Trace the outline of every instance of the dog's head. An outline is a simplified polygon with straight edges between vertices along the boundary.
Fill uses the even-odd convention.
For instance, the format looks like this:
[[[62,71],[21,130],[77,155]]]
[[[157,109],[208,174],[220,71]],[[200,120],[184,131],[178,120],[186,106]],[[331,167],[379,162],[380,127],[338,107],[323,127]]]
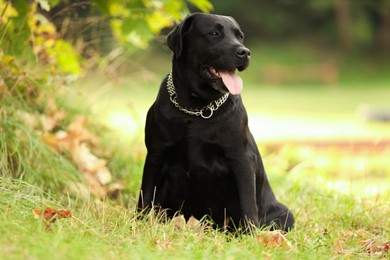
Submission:
[[[167,41],[170,48],[174,54],[174,62],[177,62],[181,67],[185,66],[187,71],[192,71],[191,77],[196,77],[196,81],[201,83],[202,89],[207,84],[214,92],[225,93],[229,92],[234,95],[239,94],[242,89],[242,81],[240,77],[235,74],[236,70],[241,71],[245,70],[249,66],[250,56],[250,50],[243,45],[244,36],[238,24],[232,17],[209,14],[196,13],[186,17],[181,23],[177,25],[169,35]]]

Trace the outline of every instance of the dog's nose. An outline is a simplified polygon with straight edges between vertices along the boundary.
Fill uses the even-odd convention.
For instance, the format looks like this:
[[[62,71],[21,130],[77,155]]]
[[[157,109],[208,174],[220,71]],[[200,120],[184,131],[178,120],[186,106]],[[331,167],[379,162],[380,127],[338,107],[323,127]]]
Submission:
[[[250,50],[248,48],[241,46],[236,49],[236,54],[240,57],[250,56]]]

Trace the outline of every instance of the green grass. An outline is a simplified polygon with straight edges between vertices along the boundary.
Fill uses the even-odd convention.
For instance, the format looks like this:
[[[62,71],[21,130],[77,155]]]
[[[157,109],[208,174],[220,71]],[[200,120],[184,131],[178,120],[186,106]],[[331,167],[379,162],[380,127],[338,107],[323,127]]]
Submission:
[[[386,202],[390,198],[388,193],[372,198],[358,198],[347,192],[343,194],[323,187],[319,184],[288,176],[281,197],[294,208],[297,220],[296,228],[285,236],[292,243],[292,250],[288,251],[281,249],[268,249],[258,243],[256,236],[247,235],[236,237],[212,230],[207,230],[201,233],[195,231],[178,229],[173,223],[159,222],[155,217],[137,221],[133,208],[123,208],[109,202],[93,201],[86,201],[80,206],[76,207],[70,201],[66,204],[60,203],[53,197],[49,196],[41,190],[27,183],[6,178],[0,180],[1,199],[0,204],[2,209],[0,231],[1,252],[3,257],[15,259],[29,258],[47,259],[51,258],[62,259],[140,259],[160,257],[165,258],[174,257],[178,259],[227,258],[240,259],[244,257],[254,259],[264,256],[299,259],[312,259],[314,254],[318,260],[333,257],[341,257],[364,258],[369,256],[359,243],[368,239],[375,239],[382,241],[388,239],[389,226],[386,217],[390,212]],[[43,224],[32,217],[32,209],[46,206],[70,208],[73,212],[73,219],[61,219],[54,225],[51,232],[46,231]],[[340,242],[342,249],[337,246]]]
[[[56,91],[32,84],[44,93],[51,93],[68,113],[64,126],[76,115],[85,113],[90,121],[89,128],[100,136],[100,149],[115,179],[126,186],[116,199],[100,199],[83,195],[74,188],[83,181],[80,173],[65,154],[58,153],[41,141],[40,133],[31,129],[17,116],[20,110],[36,113],[44,111],[41,104],[33,102],[24,95],[6,95],[1,92],[0,128],[0,259],[227,259],[348,259],[387,258],[389,253],[371,254],[363,244],[370,239],[380,246],[390,240],[390,224],[388,220],[390,213],[390,184],[389,148],[378,149],[374,146],[362,147],[354,145],[360,140],[389,140],[389,124],[362,122],[357,115],[357,108],[362,102],[381,107],[388,104],[389,90],[383,86],[389,81],[381,73],[379,83],[369,89],[359,82],[329,86],[319,84],[289,85],[277,86],[258,81],[252,72],[242,73],[245,83],[243,96],[249,115],[252,130],[259,144],[270,181],[278,199],[290,207],[295,214],[296,226],[291,232],[285,235],[291,246],[291,250],[265,247],[257,241],[257,233],[237,236],[207,228],[201,232],[187,228],[179,228],[172,222],[165,222],[163,216],[148,216],[141,219],[135,212],[135,204],[140,183],[145,152],[142,133],[146,111],[156,96],[160,78],[170,67],[160,68],[153,77],[146,73],[145,80],[123,77],[112,80],[94,75],[69,87],[56,86]],[[41,221],[34,218],[32,210],[47,207],[72,210],[73,218],[57,220],[49,233]],[[333,139],[351,141],[351,146],[328,146],[320,148],[304,143],[298,145],[289,141],[307,140],[307,136],[322,141]],[[295,59],[298,55],[291,50],[280,59],[285,62]],[[277,51],[270,49],[269,58]],[[321,128],[325,131],[312,134]]]
[[[247,235],[236,237],[212,230],[199,233],[195,231],[177,229],[173,223],[160,222],[155,217],[138,220],[134,210],[134,203],[120,206],[111,201],[97,201],[93,199],[75,202],[71,199],[64,200],[63,195],[51,196],[39,188],[25,182],[6,177],[0,179],[1,234],[0,239],[2,256],[8,259],[36,258],[41,259],[55,258],[60,259],[140,259],[160,257],[165,258],[175,257],[179,259],[224,258],[240,259],[244,257],[254,259],[264,256],[299,259],[312,259],[313,255],[318,259],[325,259],[331,257],[341,257],[364,258],[369,256],[360,243],[368,239],[375,239],[381,242],[388,240],[389,226],[387,217],[390,213],[388,202],[390,198],[389,189],[374,195],[361,192],[365,189],[336,189],[328,185],[334,183],[324,172],[315,172],[315,167],[306,167],[299,170],[296,166],[287,171],[282,167],[274,166],[269,169],[271,181],[279,198],[293,209],[297,220],[295,229],[285,237],[292,243],[292,251],[280,249],[268,249],[258,243],[256,236]],[[73,219],[61,219],[54,225],[51,232],[46,231],[42,222],[33,218],[32,209],[47,207],[72,209]],[[266,154],[265,163],[271,165],[274,160],[279,161],[290,157],[298,150],[290,150],[287,155],[281,152],[276,155],[271,153]],[[350,180],[351,186],[358,185],[363,188],[373,184],[370,177],[362,180]],[[341,176],[336,176],[339,181]]]

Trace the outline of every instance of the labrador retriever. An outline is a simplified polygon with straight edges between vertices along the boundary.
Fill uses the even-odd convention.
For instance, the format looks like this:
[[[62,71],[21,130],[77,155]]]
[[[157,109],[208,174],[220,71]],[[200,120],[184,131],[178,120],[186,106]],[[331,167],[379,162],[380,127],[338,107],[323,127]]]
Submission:
[[[156,101],[148,111],[145,132],[145,140],[147,151],[138,205],[138,209],[144,212],[156,207],[165,210],[170,217],[178,213],[183,214],[187,219],[192,216],[198,219],[208,216],[218,228],[239,228],[246,229],[254,226],[261,227],[268,226],[272,229],[290,230],[294,224],[293,215],[287,207],[277,201],[268,181],[256,143],[248,127],[248,117],[240,96],[243,86],[243,82],[236,72],[245,70],[249,66],[250,50],[243,45],[244,36],[237,22],[231,17],[210,14],[196,13],[188,16],[169,33],[167,40],[168,46],[173,52],[172,70],[162,82]]]

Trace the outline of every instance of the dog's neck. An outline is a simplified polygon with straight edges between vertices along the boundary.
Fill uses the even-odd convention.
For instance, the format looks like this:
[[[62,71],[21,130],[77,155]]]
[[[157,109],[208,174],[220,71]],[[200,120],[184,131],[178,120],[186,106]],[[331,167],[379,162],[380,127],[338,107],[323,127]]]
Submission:
[[[172,72],[170,72],[167,77],[166,85],[168,93],[170,97],[170,101],[173,103],[176,108],[184,113],[194,116],[198,116],[204,118],[202,119],[207,119],[211,118],[214,114],[214,111],[218,110],[221,106],[225,103],[229,96],[229,93],[226,93],[216,100],[211,101],[211,102],[206,105],[201,107],[202,108],[190,108],[186,106],[182,106],[178,100],[178,96],[173,80]],[[193,93],[191,93],[192,97]],[[199,97],[196,98],[199,99]]]

